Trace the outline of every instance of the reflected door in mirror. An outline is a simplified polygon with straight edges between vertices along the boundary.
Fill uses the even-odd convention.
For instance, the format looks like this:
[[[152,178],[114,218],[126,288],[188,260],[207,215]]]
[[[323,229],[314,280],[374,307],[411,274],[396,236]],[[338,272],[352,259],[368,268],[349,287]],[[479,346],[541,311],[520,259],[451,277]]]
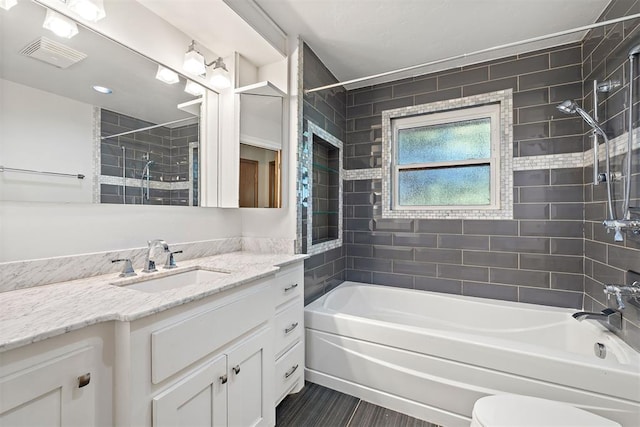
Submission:
[[[240,158],[240,188],[239,207],[258,207],[258,167],[259,163],[257,161],[244,159]]]

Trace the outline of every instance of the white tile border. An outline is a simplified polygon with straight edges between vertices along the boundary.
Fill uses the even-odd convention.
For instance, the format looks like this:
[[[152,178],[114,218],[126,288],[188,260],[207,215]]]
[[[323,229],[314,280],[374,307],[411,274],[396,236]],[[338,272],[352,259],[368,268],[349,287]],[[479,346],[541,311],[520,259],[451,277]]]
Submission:
[[[513,219],[513,177],[511,160],[513,156],[513,111],[512,90],[508,89],[478,95],[382,111],[382,169],[386,171],[392,166],[390,142],[392,138],[391,119],[413,115],[424,114],[484,105],[494,103],[500,103],[500,209],[456,209],[428,210],[392,210],[390,202],[391,198],[391,178],[389,173],[382,173],[382,218],[455,219]]]

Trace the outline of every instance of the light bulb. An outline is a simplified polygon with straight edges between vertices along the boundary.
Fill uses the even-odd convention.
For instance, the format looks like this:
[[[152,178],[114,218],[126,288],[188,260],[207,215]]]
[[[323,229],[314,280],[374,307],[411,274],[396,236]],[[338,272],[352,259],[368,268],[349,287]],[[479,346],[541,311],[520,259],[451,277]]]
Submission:
[[[171,70],[160,65],[159,64],[158,69],[156,76],[156,79],[168,84],[174,84],[179,82],[179,78],[178,74]]]
[[[68,7],[77,14],[84,19],[89,21],[96,22],[106,16],[104,7],[103,0],[69,0]]]
[[[202,86],[190,80],[187,80],[187,82],[185,86],[185,92],[186,92],[194,96],[200,96],[204,94],[206,89]]]
[[[186,52],[184,57],[183,68],[186,71],[195,75],[202,75],[206,73],[205,60],[203,56],[198,52],[194,50],[189,50],[191,51]]]
[[[78,29],[76,23],[70,19],[51,10],[47,9],[45,20],[42,27],[51,31],[55,34],[61,37],[70,39],[78,33]]]
[[[13,7],[17,4],[17,0],[0,0],[0,8],[7,10],[11,9]]]
[[[219,89],[224,89],[230,87],[231,83],[230,77],[225,65],[221,57],[219,57],[214,63],[214,68],[212,72],[211,80],[211,84],[215,87]]]

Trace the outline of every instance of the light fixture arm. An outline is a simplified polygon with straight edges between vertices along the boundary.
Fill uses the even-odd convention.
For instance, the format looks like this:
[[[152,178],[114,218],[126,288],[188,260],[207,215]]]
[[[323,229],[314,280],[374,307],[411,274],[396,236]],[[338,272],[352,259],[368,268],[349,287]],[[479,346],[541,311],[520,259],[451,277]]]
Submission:
[[[222,57],[218,57],[217,59],[209,63],[205,63],[206,66],[209,67],[213,65],[215,70],[217,68],[222,68],[223,70],[228,71]]]

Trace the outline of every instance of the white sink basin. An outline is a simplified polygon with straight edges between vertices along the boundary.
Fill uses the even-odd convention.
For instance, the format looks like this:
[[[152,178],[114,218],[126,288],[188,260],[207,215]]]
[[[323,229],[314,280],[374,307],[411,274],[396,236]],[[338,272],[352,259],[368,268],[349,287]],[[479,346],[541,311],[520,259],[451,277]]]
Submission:
[[[122,285],[124,288],[153,293],[190,285],[210,282],[217,279],[228,276],[229,272],[204,270],[200,269],[195,269],[161,277],[150,278],[140,282],[133,283],[129,285]]]

